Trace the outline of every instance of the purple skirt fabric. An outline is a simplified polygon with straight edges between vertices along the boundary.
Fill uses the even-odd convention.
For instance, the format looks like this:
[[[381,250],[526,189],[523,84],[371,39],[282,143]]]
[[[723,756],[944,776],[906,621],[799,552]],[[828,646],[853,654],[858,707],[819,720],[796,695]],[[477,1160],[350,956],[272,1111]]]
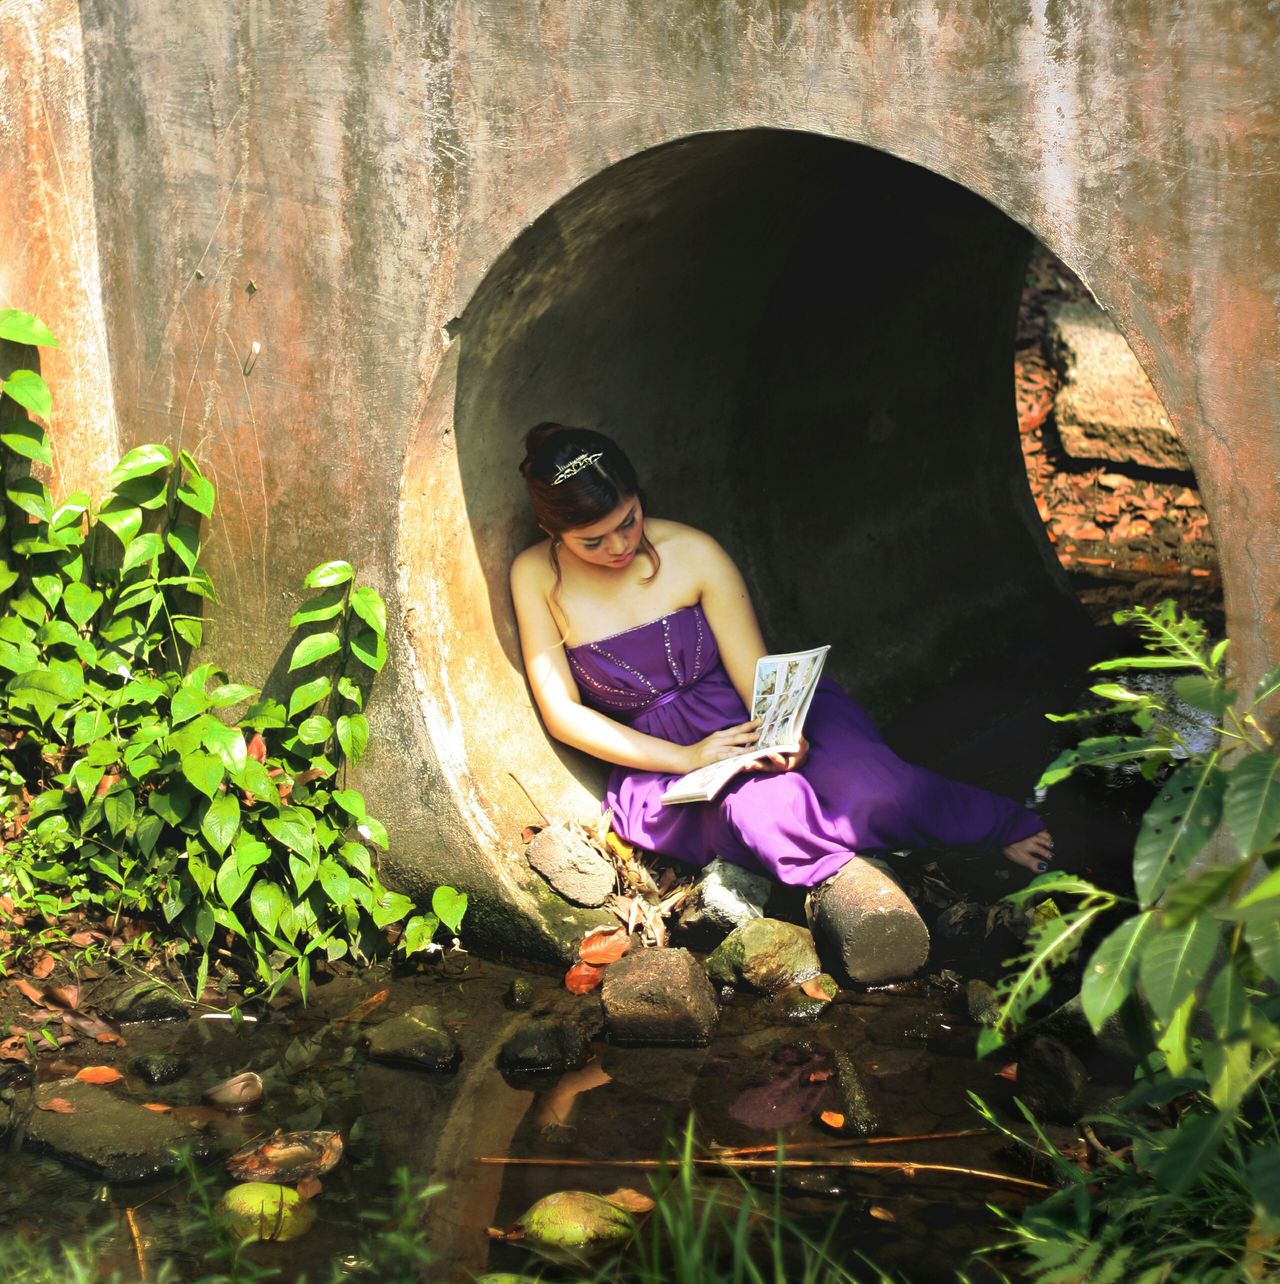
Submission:
[[[664,806],[659,798],[676,776],[614,767],[602,805],[612,810],[614,828],[630,844],[701,867],[717,856],[797,886],[814,886],[836,872],[853,856],[916,847],[988,849],[1014,842],[1044,828],[1039,816],[1014,801],[903,761],[884,743],[869,716],[832,681],[822,679],[804,724],[811,751],[798,771],[739,775],[712,802]],[[567,649],[568,660],[585,703],[648,734],[681,744],[692,744],[716,730],[747,720],[747,712],[720,661],[715,639],[699,604],[612,636]]]

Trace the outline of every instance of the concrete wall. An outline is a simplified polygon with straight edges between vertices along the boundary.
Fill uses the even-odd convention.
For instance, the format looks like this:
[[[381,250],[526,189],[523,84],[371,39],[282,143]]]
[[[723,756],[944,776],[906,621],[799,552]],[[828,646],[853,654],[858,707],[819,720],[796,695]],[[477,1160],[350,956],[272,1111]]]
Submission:
[[[974,614],[943,575],[922,584],[914,623],[976,621],[1008,597],[1048,603],[1055,595],[1016,488],[1009,400],[991,380],[1015,276],[1017,231],[941,181],[950,179],[1042,239],[1086,280],[1129,339],[1185,440],[1214,522],[1238,664],[1247,677],[1280,650],[1280,529],[1277,350],[1276,14],[1220,0],[1184,7],[1120,0],[865,5],[829,0],[466,2],[423,5],[266,0],[175,7],[124,0],[0,0],[0,225],[6,229],[0,305],[39,309],[65,340],[53,364],[62,481],[93,484],[118,443],[170,439],[205,458],[222,488],[211,564],[225,599],[209,633],[219,660],[246,680],[267,680],[279,663],[301,574],[322,557],[347,556],[390,598],[393,658],[374,702],[375,748],[362,782],[390,826],[411,886],[447,877],[519,912],[526,949],[548,939],[518,859],[520,822],[534,818],[510,768],[550,812],[589,805],[589,775],[546,745],[511,660],[511,617],[494,567],[521,532],[508,498],[519,429],[552,410],[617,427],[634,390],[674,370],[687,391],[697,382],[684,308],[712,324],[698,339],[720,397],[641,396],[636,449],[673,505],[694,495],[661,460],[686,449],[705,470],[729,442],[759,443],[799,397],[812,396],[795,444],[820,460],[839,438],[843,469],[886,468],[876,521],[827,519],[831,573],[872,562],[866,537],[909,502],[922,514],[917,536],[933,548],[957,513],[960,484],[982,484],[978,547],[1004,547],[1001,585],[971,583]],[[974,380],[955,390],[965,411],[948,441],[938,387],[914,396],[901,368],[878,390],[874,369],[914,335],[902,310],[884,331],[858,315],[806,316],[802,284],[828,260],[841,293],[871,277],[866,304],[883,313],[895,287],[925,298],[924,271],[951,264],[975,309]],[[860,241],[875,218],[838,245],[862,172],[974,221],[980,244],[948,243],[936,222],[922,254],[897,240],[882,257]],[[798,131],[878,149],[942,177],[907,177],[856,152],[820,163],[777,143],[682,168],[677,150],[655,169],[609,168],[681,138],[743,130]],[[570,384],[567,346],[547,350],[560,375],[493,364],[505,332],[531,354],[539,305],[586,333],[595,308],[610,336]],[[761,581],[764,616],[776,628],[829,591],[825,570],[787,584],[759,538],[739,548]],[[765,519],[775,542],[834,505],[828,476],[815,466]],[[890,705],[936,648],[926,638],[866,684]],[[653,283],[634,316],[666,324],[625,330],[627,312],[606,288],[631,273]],[[922,423],[938,470],[909,490],[906,465]],[[738,275],[695,211],[721,218],[744,258]],[[518,300],[522,253],[532,275],[521,305],[504,311],[484,289],[506,279]],[[963,310],[951,309],[921,331],[927,366]],[[910,601],[895,602],[876,626],[880,638],[903,637]],[[682,296],[677,259],[682,238],[703,251]],[[744,315],[708,301],[709,288],[740,289]],[[967,459],[949,498],[935,489],[946,467]],[[820,507],[798,502],[819,481]]]

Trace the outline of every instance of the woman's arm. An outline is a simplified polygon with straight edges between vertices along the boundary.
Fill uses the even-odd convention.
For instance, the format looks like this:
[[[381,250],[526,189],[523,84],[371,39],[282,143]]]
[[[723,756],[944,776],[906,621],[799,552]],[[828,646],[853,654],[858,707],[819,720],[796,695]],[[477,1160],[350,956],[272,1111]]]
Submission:
[[[692,541],[698,573],[702,607],[716,640],[722,661],[732,683],[749,712],[751,707],[757,662],[767,651],[745,581],[734,562],[715,540],[698,531]]]
[[[565,654],[560,631],[547,604],[552,574],[540,564],[539,549],[530,549],[515,560],[511,572],[511,585],[526,672],[534,698],[549,733],[561,741],[611,763],[641,770],[679,774],[740,751],[755,738],[753,731],[729,727],[692,746],[682,746],[636,730],[583,705]]]

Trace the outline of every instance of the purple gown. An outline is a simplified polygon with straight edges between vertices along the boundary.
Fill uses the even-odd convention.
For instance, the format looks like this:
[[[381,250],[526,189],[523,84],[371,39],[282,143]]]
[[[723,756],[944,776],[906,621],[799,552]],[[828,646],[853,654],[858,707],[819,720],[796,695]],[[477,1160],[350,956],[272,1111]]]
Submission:
[[[804,723],[811,751],[799,771],[738,775],[712,802],[663,806],[659,797],[676,776],[618,767],[612,770],[602,807],[612,808],[614,829],[632,845],[702,867],[716,855],[793,885],[814,886],[840,869],[852,856],[915,847],[988,849],[1014,842],[1045,828],[1039,817],[1014,801],[903,761],[884,743],[869,716],[832,681],[823,678]],[[567,648],[568,661],[585,703],[650,735],[687,745],[748,716],[721,663],[716,642],[700,605],[694,605],[606,638]]]

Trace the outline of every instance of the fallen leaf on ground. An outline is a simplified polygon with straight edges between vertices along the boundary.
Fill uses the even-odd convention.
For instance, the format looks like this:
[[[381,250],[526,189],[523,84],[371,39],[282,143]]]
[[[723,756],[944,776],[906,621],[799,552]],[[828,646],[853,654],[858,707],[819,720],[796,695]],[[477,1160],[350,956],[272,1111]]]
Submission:
[[[819,1116],[820,1122],[832,1128],[839,1129],[844,1127],[846,1121],[844,1114],[834,1111],[823,1111]]]
[[[1018,1072],[1018,1063],[1008,1063],[997,1072],[997,1076],[1011,1082],[1017,1082]]]
[[[43,1102],[36,1103],[39,1109],[53,1113],[68,1114],[76,1113],[76,1107],[66,1099],[55,1097]]]
[[[157,1113],[166,1113],[171,1112],[172,1108],[170,1105],[156,1102],[142,1103],[142,1108]]]
[[[15,978],[13,983],[22,995],[32,1003],[43,1004],[44,998],[42,992],[29,982],[22,978]]]
[[[36,961],[32,967],[32,975],[37,979],[42,980],[47,978],[52,972],[54,968],[54,959],[50,954],[45,954]]]
[[[260,763],[264,763],[267,756],[267,745],[265,739],[260,732],[255,732],[249,740],[246,746],[247,756]]]
[[[307,1177],[298,1181],[295,1188],[299,1196],[305,1200],[310,1200],[319,1196],[323,1190],[323,1183],[317,1177]]]
[[[44,996],[47,1001],[65,1009],[75,1009],[78,1005],[78,987],[74,985],[47,987],[44,992]]]
[[[121,1072],[111,1067],[98,1065],[84,1067],[76,1073],[75,1079],[81,1082],[104,1085],[120,1081],[123,1077]]]
[[[109,1030],[96,1032],[93,1036],[98,1043],[121,1046],[125,1046],[125,1040],[119,1033]]]
[[[333,1022],[335,1027],[354,1022],[358,1022],[364,1019],[384,1003],[390,995],[390,988],[385,988],[366,997],[347,1013]]]
[[[877,1220],[888,1222],[896,1222],[896,1215],[890,1210],[881,1206],[873,1205],[868,1208],[868,1215]]]
[[[655,1201],[650,1196],[632,1188],[623,1187],[602,1196],[607,1201],[631,1213],[645,1213],[653,1209]]]
[[[569,968],[565,976],[565,987],[573,994],[582,995],[592,991],[601,985],[604,973],[603,967],[580,961]]]
[[[630,938],[620,924],[619,926],[594,929],[583,938],[579,948],[579,957],[584,962],[597,965],[605,965],[618,961],[630,950]]]
[[[816,1000],[829,1001],[831,996],[827,992],[821,976],[816,976],[802,983],[799,987],[805,995]]]

